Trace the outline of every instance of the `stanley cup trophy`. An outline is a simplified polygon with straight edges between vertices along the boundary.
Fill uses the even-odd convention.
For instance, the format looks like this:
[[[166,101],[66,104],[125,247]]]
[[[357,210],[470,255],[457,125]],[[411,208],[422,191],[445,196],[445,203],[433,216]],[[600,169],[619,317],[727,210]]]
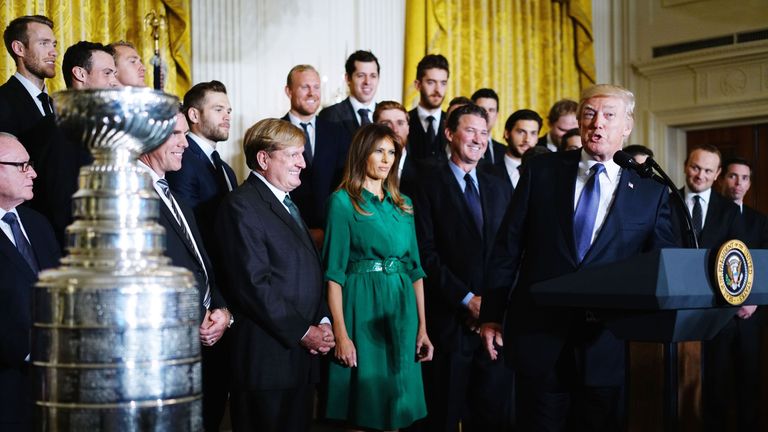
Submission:
[[[153,188],[151,177],[136,162],[139,155],[152,150],[164,142],[173,130],[178,112],[178,98],[150,89],[126,88],[122,89],[67,91],[57,93],[54,97],[59,126],[90,150],[95,160],[93,165],[81,168],[78,192],[73,196],[74,223],[67,228],[67,255],[59,268],[42,272],[35,288],[31,358],[37,386],[34,416],[38,431],[201,431],[201,375],[199,327],[199,298],[192,274],[184,269],[169,266],[169,259],[164,256],[165,232],[157,222],[160,202]]]

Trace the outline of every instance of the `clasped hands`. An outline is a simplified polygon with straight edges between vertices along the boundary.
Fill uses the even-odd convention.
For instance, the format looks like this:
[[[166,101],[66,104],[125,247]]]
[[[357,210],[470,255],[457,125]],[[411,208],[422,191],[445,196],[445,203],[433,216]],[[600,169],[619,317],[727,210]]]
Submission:
[[[334,335],[330,324],[325,323],[314,326],[310,326],[309,330],[301,340],[301,345],[314,355],[320,354],[325,355],[333,348],[336,346]]]
[[[228,327],[230,320],[230,313],[227,309],[219,308],[220,309],[207,310],[204,318],[199,328],[199,334],[201,343],[205,346],[213,346],[222,336]]]

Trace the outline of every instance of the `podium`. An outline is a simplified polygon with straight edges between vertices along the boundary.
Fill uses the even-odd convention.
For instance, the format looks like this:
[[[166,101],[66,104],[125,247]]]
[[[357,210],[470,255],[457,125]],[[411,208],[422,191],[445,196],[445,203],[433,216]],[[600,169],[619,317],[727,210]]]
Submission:
[[[702,249],[663,249],[606,265],[593,267],[533,285],[530,290],[533,300],[540,306],[579,308],[590,310],[617,338],[629,341],[665,343],[664,416],[667,430],[675,430],[677,425],[677,359],[676,342],[706,340],[715,336],[737,312],[738,307],[729,305],[722,299],[714,279],[714,256],[718,251]],[[751,250],[754,271],[752,290],[745,304],[762,305],[768,304],[768,269],[768,250]]]

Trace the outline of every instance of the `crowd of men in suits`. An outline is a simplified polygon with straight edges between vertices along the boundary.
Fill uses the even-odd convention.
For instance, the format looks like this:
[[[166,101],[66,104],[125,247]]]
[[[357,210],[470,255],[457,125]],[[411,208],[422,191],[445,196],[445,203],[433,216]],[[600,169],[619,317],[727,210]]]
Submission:
[[[374,121],[391,126],[404,150],[398,169],[403,191],[412,197],[422,266],[427,274],[425,287],[428,331],[436,347],[433,361],[423,366],[428,416],[412,430],[508,430],[515,425],[523,430],[618,430],[621,426],[620,398],[625,377],[624,344],[588,315],[536,306],[528,289],[535,283],[663,247],[676,247],[684,242],[679,222],[682,210],[671,206],[667,189],[615,164],[611,156],[623,147],[633,128],[634,95],[620,86],[600,85],[586,90],[579,102],[563,98],[547,114],[549,132],[539,139],[544,120],[534,110],[522,109],[511,114],[504,124],[504,145],[489,136],[498,116],[499,97],[493,89],[478,89],[471,97],[452,100],[447,113],[442,108],[451,71],[445,56],[427,54],[417,66],[415,84],[421,99],[411,112],[395,101],[375,102],[380,70],[378,59],[370,51],[355,51],[345,64],[349,98],[321,110],[320,77],[314,66],[298,64],[288,72],[285,89],[291,108],[281,120],[265,119],[248,129],[242,143],[249,174],[242,185],[216,148],[229,139],[231,107],[223,82],[198,82],[186,94],[172,134],[164,144],[140,157],[161,203],[159,223],[166,229],[166,252],[174,264],[189,269],[196,277],[200,300],[200,341],[203,347],[203,416],[205,431],[218,430],[229,397],[234,430],[307,430],[312,416],[313,387],[321,375],[319,357],[335,347],[324,292],[320,254],[325,224],[325,202],[339,182],[350,143],[357,129]],[[72,221],[71,202],[80,168],[92,161],[86,151],[59,131],[44,81],[54,77],[57,52],[53,21],[39,15],[15,18],[4,31],[5,46],[16,63],[16,72],[0,89],[0,202],[2,305],[0,320],[6,330],[0,341],[0,428],[26,430],[30,423],[29,352],[31,289],[38,271],[55,266],[66,247],[65,227]],[[742,203],[752,176],[750,162],[738,158],[723,163],[718,149],[706,146],[692,150],[685,163],[686,185],[682,191],[702,246],[715,247],[730,237],[745,239],[749,247],[768,247],[766,218]],[[711,425],[723,425],[728,384],[720,372],[731,365],[736,350],[742,366],[736,379],[745,386],[742,421],[751,426],[757,423],[756,373],[759,369],[759,327],[754,306],[744,306],[718,337],[704,345],[704,399]],[[145,67],[132,44],[122,41],[107,45],[83,40],[65,50],[62,71],[68,89],[144,86]],[[711,189],[723,169],[725,198]],[[634,145],[636,152],[647,156],[650,150]]]

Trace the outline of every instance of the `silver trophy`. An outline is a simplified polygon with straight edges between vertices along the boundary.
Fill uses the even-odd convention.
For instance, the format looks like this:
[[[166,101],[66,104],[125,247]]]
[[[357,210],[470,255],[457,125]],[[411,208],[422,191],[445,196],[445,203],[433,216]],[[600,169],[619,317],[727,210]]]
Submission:
[[[58,125],[92,152],[95,162],[80,171],[78,192],[73,197],[74,223],[67,228],[67,255],[59,268],[42,272],[35,288],[31,358],[37,386],[34,416],[37,430],[53,431],[202,431],[201,378],[199,297],[192,274],[184,269],[169,266],[169,259],[163,255],[165,244],[163,228],[157,223],[160,202],[153,188],[151,177],[135,162],[140,154],[152,150],[164,142],[173,130],[178,112],[178,98],[150,89],[124,88],[104,90],[63,91],[54,95]]]

